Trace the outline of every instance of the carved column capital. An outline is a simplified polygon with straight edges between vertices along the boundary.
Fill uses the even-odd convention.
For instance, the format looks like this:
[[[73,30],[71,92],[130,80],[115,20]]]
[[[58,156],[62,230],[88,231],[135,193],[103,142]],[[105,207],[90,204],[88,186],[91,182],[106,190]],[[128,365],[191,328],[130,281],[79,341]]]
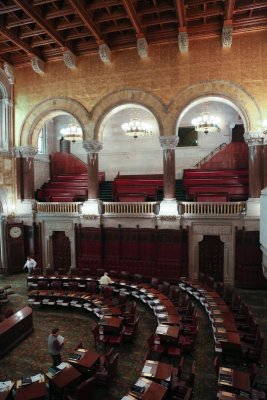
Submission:
[[[76,68],[76,56],[69,50],[63,52],[63,58],[65,65],[70,69],[72,69]]]
[[[148,45],[146,39],[143,37],[141,37],[137,39],[137,48],[138,54],[140,57],[141,58],[147,58],[148,56]]]
[[[187,32],[179,32],[178,37],[178,41],[179,49],[181,53],[187,53],[189,49],[189,41]]]
[[[231,26],[224,26],[222,30],[222,47],[225,48],[230,48],[232,45],[232,39],[233,27]]]
[[[44,65],[45,65],[44,63],[39,57],[35,56],[31,58],[31,62],[33,71],[39,74],[43,74],[44,72]]]
[[[99,45],[99,55],[102,62],[106,63],[106,64],[111,62],[111,52],[107,44],[103,43]]]
[[[20,147],[15,147],[14,150],[15,156],[18,157],[26,158],[33,157],[38,153],[38,149],[32,146],[18,146]]]
[[[92,153],[99,153],[102,149],[103,146],[101,142],[99,142],[96,140],[92,140],[88,141],[84,141],[83,143],[83,147],[89,154]]]
[[[159,139],[162,150],[168,150],[175,149],[177,145],[179,142],[179,137],[175,135],[170,135],[172,136],[160,136]]]
[[[249,146],[266,145],[267,143],[267,132],[255,131],[249,131],[244,134],[244,138],[246,142],[248,145]]]
[[[15,76],[14,69],[12,65],[6,62],[4,62],[3,67],[5,74],[7,75],[8,81],[10,84],[14,84],[15,82]]]

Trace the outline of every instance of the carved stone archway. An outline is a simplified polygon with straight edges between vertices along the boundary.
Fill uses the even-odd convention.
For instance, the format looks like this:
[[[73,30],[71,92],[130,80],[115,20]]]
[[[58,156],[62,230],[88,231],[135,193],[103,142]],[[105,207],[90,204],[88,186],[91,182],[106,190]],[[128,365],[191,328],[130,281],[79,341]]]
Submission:
[[[159,128],[160,135],[173,134],[165,131],[164,126],[164,121],[166,117],[166,106],[154,95],[148,92],[140,90],[134,89],[123,89],[118,91],[111,93],[100,100],[97,104],[93,109],[91,113],[91,121],[94,125],[93,132],[94,130],[94,139],[101,142],[103,137],[104,124],[102,123],[106,115],[110,113],[112,110],[121,105],[130,103],[133,104],[140,105],[146,108],[153,114],[157,121]]]
[[[199,98],[213,96],[228,100],[232,103],[235,104],[242,114],[246,131],[257,131],[259,128],[259,123],[262,119],[262,115],[259,107],[256,101],[245,89],[233,82],[222,80],[216,80],[212,81],[204,81],[196,83],[186,88],[175,97],[168,106],[164,128],[167,132],[175,132],[177,121],[177,119],[185,108],[192,102]]]
[[[33,146],[37,148],[39,132],[47,120],[63,113],[71,114],[79,123],[83,131],[83,136],[88,140],[93,139],[93,126],[91,122],[89,113],[85,107],[75,100],[68,98],[50,98],[45,100],[37,105],[27,114],[22,125],[20,135],[20,146]]]
[[[190,238],[189,261],[189,277],[192,279],[198,279],[199,267],[199,244],[203,239],[203,235],[215,235],[220,237],[220,239],[224,244],[224,269],[223,273],[224,279],[224,284],[234,285],[234,274],[235,266],[233,230],[231,224],[223,224],[219,225],[210,223],[210,224],[193,223],[190,229]]]
[[[44,258],[43,256],[45,268],[51,268],[52,256],[52,236],[55,231],[63,231],[68,238],[70,242],[71,256],[71,264],[70,269],[74,269],[76,267],[75,242],[75,238],[74,225],[72,221],[59,221],[61,222],[53,221],[44,221],[44,237],[43,250]]]

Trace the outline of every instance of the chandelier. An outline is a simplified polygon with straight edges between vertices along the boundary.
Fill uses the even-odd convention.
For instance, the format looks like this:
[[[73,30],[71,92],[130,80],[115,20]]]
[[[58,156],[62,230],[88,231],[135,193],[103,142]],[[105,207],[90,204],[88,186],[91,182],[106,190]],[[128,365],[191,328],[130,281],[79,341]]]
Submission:
[[[199,116],[195,118],[190,122],[194,125],[196,131],[205,133],[205,134],[218,132],[221,130],[220,129],[219,125],[221,121],[220,118],[211,114],[207,111],[207,106],[206,106],[200,116]]]
[[[67,127],[61,129],[61,131],[60,131],[62,135],[64,140],[72,141],[73,143],[78,140],[79,141],[83,139],[83,134],[82,130],[77,121],[75,118],[71,118]]]
[[[135,117],[136,118],[131,118],[130,121],[123,124],[121,126],[127,136],[133,137],[135,139],[139,136],[145,137],[146,136],[150,136],[152,135],[152,131],[150,125],[144,122],[141,122],[139,118]]]

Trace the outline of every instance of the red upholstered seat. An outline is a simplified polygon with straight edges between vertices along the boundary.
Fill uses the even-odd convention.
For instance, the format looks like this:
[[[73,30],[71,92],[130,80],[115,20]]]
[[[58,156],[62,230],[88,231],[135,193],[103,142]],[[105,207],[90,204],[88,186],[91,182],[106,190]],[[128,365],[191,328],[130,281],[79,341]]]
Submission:
[[[67,399],[70,400],[86,400],[89,398],[93,400],[93,390],[95,386],[96,381],[95,377],[90,377],[90,378],[81,383],[68,394]]]

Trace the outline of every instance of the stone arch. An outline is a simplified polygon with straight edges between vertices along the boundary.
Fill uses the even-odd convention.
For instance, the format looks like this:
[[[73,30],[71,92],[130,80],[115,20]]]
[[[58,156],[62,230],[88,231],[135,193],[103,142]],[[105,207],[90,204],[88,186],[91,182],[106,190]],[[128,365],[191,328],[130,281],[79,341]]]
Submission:
[[[83,131],[83,137],[88,140],[92,139],[92,124],[90,120],[90,115],[85,107],[75,100],[68,98],[58,97],[60,98],[50,98],[45,100],[38,104],[28,113],[23,122],[20,133],[20,146],[32,146],[37,147],[39,131],[47,120],[60,114],[63,112],[73,115],[80,125]]]
[[[150,93],[142,90],[132,89],[124,89],[111,93],[101,99],[92,110],[91,115],[92,118],[91,121],[94,125],[93,132],[94,130],[94,139],[101,141],[103,135],[103,131],[104,127],[102,123],[105,117],[112,109],[124,104],[129,103],[133,104],[140,105],[146,108],[153,114],[157,121],[159,128],[160,135],[164,135],[164,122],[163,122],[166,117],[166,107],[157,97]]]
[[[245,122],[245,127],[247,131],[255,131],[259,130],[259,124],[262,119],[262,115],[256,100],[242,87],[232,82],[221,80],[222,81],[215,80],[213,81],[201,81],[186,88],[175,97],[168,106],[168,110],[165,129],[171,132],[175,132],[177,119],[183,110],[185,108],[192,102],[203,97],[219,97],[228,100],[235,105],[240,111]]]

